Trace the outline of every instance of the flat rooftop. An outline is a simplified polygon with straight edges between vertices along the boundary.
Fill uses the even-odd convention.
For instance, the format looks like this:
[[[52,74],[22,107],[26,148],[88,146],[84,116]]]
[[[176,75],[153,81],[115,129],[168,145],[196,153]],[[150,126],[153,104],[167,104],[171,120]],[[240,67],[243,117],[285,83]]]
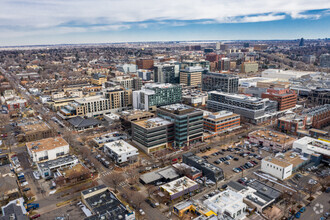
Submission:
[[[282,159],[281,159],[274,157],[269,157],[271,156],[264,158],[264,160],[272,163],[278,166],[285,168],[292,165],[291,164],[291,163],[288,162]]]
[[[67,145],[69,144],[61,137],[49,137],[51,138],[47,138],[36,141],[28,142],[26,144],[27,148],[32,152],[38,152],[50,150]]]
[[[138,151],[137,148],[134,147],[126,142],[122,140],[116,140],[118,141],[109,142],[111,143],[106,143],[104,146],[111,149],[111,151],[115,152],[118,156],[119,155],[123,153],[127,153],[135,151],[137,152]]]
[[[179,85],[167,83],[146,83],[144,87],[146,89],[162,88],[168,88],[179,87]]]
[[[249,135],[249,136],[252,135],[258,138],[263,139],[274,142],[281,144],[285,144],[286,143],[295,141],[296,139],[283,133],[272,131],[256,130],[258,131],[251,132]]]
[[[173,195],[184,190],[192,187],[197,185],[199,184],[192,180],[187,177],[184,176],[184,177],[178,179],[160,186],[162,188],[167,191],[170,195]]]
[[[241,94],[236,94],[228,93],[217,91],[212,91],[208,93],[210,94],[221,95],[226,97],[242,101],[247,102],[261,102],[265,100],[269,100],[267,99],[266,99],[254,97],[249,96]]]
[[[235,117],[240,117],[240,115],[234,113],[229,111],[219,111],[221,112],[216,112],[209,114],[203,117],[206,119],[212,120],[215,121],[219,121],[224,120]]]
[[[133,123],[141,127],[148,129],[150,129],[158,127],[168,125],[173,123],[169,121],[161,118],[159,117],[154,117],[156,118],[152,118],[138,121],[132,122]]]
[[[45,122],[41,122],[39,123],[32,124],[28,125],[25,125],[20,127],[23,133],[28,134],[38,132],[50,130],[50,128]]]
[[[61,157],[56,159],[43,162],[39,163],[38,162],[38,166],[42,169],[55,169],[63,165],[75,163],[78,163],[78,158],[74,155],[66,155],[68,156]]]

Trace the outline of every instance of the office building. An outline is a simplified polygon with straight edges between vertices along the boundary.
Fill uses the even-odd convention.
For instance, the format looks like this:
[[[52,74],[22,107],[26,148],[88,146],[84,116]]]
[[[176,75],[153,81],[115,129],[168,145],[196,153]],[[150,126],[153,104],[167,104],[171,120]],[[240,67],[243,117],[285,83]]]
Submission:
[[[132,131],[131,127],[132,127],[131,123],[134,121],[137,121],[151,118],[155,117],[155,114],[148,111],[147,111],[135,109],[134,110],[130,110],[122,111],[120,115],[120,120],[122,129],[126,131],[131,135],[131,131]]]
[[[114,162],[118,164],[129,163],[133,163],[137,161],[138,153],[139,155],[138,149],[137,149],[131,145],[126,142],[122,140],[119,140],[108,143],[107,142],[104,146],[104,151]]]
[[[202,85],[202,72],[204,71],[202,68],[198,67],[186,67],[185,69],[181,69],[180,72],[180,84],[187,86],[198,87]]]
[[[29,142],[26,143],[26,147],[29,155],[32,162],[37,162],[45,160],[52,160],[62,156],[69,153],[69,144],[61,137],[57,137],[51,138],[53,137],[49,138],[43,139],[37,141]]]
[[[188,67],[199,67],[203,69],[204,70],[209,71],[210,69],[210,62],[206,60],[194,61],[190,60],[186,60],[181,62],[181,69],[186,69]]]
[[[107,77],[105,75],[97,74],[93,74],[93,75],[91,79],[91,83],[95,85],[100,85],[104,84],[107,80]]]
[[[283,132],[288,134],[288,133],[296,135],[301,131],[305,129],[308,119],[310,122],[310,118],[309,120],[306,115],[298,115],[294,113],[290,114],[287,114],[284,116],[277,119],[277,124],[276,126],[279,131]]]
[[[137,145],[141,149],[148,154],[157,152],[168,147],[173,143],[174,139],[174,124],[171,122],[158,117],[153,118],[137,121],[132,122],[132,137],[133,143]]]
[[[202,78],[202,87],[203,91],[211,91],[216,90],[225,92],[230,93],[237,93],[238,91],[238,86],[239,78],[236,76],[228,74],[225,74],[208,72],[207,73],[203,73]]]
[[[262,98],[267,98],[271,100],[276,101],[278,104],[278,109],[276,110],[280,111],[289,110],[287,109],[295,108],[297,101],[297,95],[295,91],[288,89],[275,88],[271,89],[267,89],[267,92],[262,94],[261,97]]]
[[[29,120],[28,122],[24,123],[19,123],[21,124],[17,126],[19,127],[22,133],[17,136],[17,138],[21,141],[28,141],[28,142],[50,137],[54,135],[53,131],[48,124],[42,121],[36,120]]]
[[[86,205],[89,215],[89,216],[83,220],[115,219],[130,220],[135,220],[135,212],[130,209],[129,206],[124,205],[116,196],[113,192],[112,192],[104,185],[100,185],[85,190],[81,192],[81,201]]]
[[[136,64],[139,70],[140,69],[149,69],[149,70],[154,68],[154,63],[153,59],[138,59],[140,60],[136,60]]]
[[[194,153],[189,152],[182,155],[182,161],[186,164],[190,166],[194,167],[202,171],[203,176],[212,181],[215,182],[225,179],[224,178],[223,170],[220,168],[210,163],[209,163],[204,159],[193,154]]]
[[[249,140],[252,143],[271,148],[275,150],[282,151],[282,150],[291,148],[293,143],[296,139],[292,137],[282,133],[273,131],[260,130],[256,130],[248,134]]]
[[[277,103],[268,99],[264,99],[242,95],[226,93],[222,92],[213,91],[209,93],[209,97],[207,102],[207,106],[209,110],[216,111],[227,110],[240,115],[246,120],[252,123],[258,124],[270,119],[275,116],[275,114],[271,114],[276,112],[277,107]]]
[[[190,194],[196,192],[199,188],[199,184],[192,180],[187,177],[183,177],[179,179],[178,179],[160,186],[160,191],[164,193],[171,199],[169,200],[174,200],[179,198],[187,194]]]
[[[239,220],[241,219],[245,219],[246,213],[245,213],[247,206],[243,201],[244,196],[240,194],[229,189],[226,190],[215,195],[207,199],[203,202],[205,206],[206,206],[210,209],[215,213],[223,213],[223,214],[231,217],[231,219]]]
[[[147,111],[155,109],[157,107],[181,102],[182,92],[182,90],[180,85],[169,84],[147,83],[141,90],[135,91],[133,93],[133,108],[136,109],[143,109]]]
[[[204,115],[204,130],[207,131],[214,133],[222,133],[227,131],[231,131],[235,129],[240,128],[240,115],[227,111],[221,111],[213,113],[209,112],[205,117]]]
[[[189,146],[190,144],[198,142],[202,140],[203,132],[203,111],[183,104],[173,104],[171,105],[163,106],[157,109],[157,116],[170,121],[174,123],[175,129],[175,134],[174,143],[175,147]]]
[[[322,54],[319,59],[320,61],[320,66],[324,68],[330,68],[330,54]]]
[[[306,113],[310,118],[311,116],[312,121],[311,125],[313,128],[320,129],[329,125],[330,123],[330,104],[327,104],[319,106],[306,111]]]
[[[231,62],[230,58],[223,57],[223,59],[222,57],[219,61],[219,64],[218,65],[220,70],[224,71],[228,71],[230,70],[230,66]]]
[[[154,82],[159,83],[167,83],[178,84],[179,82],[179,72],[176,71],[176,68],[174,64],[159,64],[154,66]]]

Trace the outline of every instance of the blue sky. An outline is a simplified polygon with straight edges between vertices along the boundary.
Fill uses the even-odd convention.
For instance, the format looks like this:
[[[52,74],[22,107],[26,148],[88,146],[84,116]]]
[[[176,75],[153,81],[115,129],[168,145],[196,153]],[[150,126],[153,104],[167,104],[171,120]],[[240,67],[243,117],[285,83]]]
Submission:
[[[0,46],[48,44],[71,43],[96,43],[148,41],[197,40],[240,40],[277,39],[318,38],[330,37],[330,1],[326,0],[247,0],[137,0],[51,0],[0,0]]]

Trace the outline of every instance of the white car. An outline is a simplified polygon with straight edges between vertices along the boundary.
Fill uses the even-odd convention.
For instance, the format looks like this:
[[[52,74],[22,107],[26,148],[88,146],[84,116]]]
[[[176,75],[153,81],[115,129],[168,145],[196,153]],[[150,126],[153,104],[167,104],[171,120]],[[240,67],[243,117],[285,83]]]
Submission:
[[[28,184],[27,180],[25,183],[24,181],[21,185],[22,187],[28,185]]]
[[[145,215],[145,213],[141,208],[139,211],[141,215]]]
[[[33,171],[33,175],[35,179],[39,180],[40,179],[40,175],[38,171]]]
[[[19,168],[16,169],[16,172],[19,172],[23,170],[20,166]]]

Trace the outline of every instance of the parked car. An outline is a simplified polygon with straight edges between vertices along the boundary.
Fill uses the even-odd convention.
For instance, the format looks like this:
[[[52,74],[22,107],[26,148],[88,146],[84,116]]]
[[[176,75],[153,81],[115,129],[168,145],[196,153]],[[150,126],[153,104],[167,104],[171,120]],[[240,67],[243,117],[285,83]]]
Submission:
[[[33,219],[36,219],[40,217],[42,215],[38,214],[35,214],[37,215],[33,215],[33,216],[29,218]]]
[[[29,184],[28,183],[27,181],[24,182],[20,185],[23,187]]]
[[[24,187],[23,192],[26,192],[32,189],[29,188],[25,188]]]
[[[139,211],[141,215],[145,215],[145,213],[141,208]]]
[[[33,171],[33,175],[35,179],[39,180],[40,179],[40,175],[38,171]]]

